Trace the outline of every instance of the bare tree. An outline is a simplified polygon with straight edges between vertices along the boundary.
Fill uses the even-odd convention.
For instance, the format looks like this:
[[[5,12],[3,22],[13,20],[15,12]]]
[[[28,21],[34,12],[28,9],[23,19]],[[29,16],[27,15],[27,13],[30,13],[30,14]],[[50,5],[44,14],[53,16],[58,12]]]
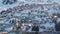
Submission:
[[[16,0],[3,0],[2,3],[5,4],[12,4],[18,1]]]

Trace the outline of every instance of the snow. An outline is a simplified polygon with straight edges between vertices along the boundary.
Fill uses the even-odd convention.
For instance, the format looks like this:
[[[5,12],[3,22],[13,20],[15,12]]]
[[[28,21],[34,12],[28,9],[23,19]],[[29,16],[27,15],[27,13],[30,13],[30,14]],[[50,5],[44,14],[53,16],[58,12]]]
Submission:
[[[4,5],[4,4],[2,4],[2,0],[0,0],[0,13],[2,10],[7,10],[8,8],[12,8],[18,6],[19,5],[27,4],[28,3],[28,4],[34,4],[35,3],[35,4],[52,4],[53,2],[59,3],[60,4],[60,0],[53,0],[53,2],[50,3],[47,3],[47,0],[43,0],[43,2],[39,2],[37,0],[35,1],[35,0],[33,0],[31,1],[31,0],[28,0],[28,1],[25,0],[19,0],[15,3],[10,5]],[[47,28],[53,27],[53,28],[55,27],[55,24],[53,23],[40,24],[46,27],[46,29],[42,29],[40,28],[40,32],[44,31],[44,30],[47,30]],[[14,16],[27,16],[28,17],[28,14],[27,13],[31,11],[28,9],[28,10],[25,10],[20,13],[25,13],[21,15],[21,14],[18,13],[14,13]],[[50,10],[47,9],[44,9],[47,10],[49,12],[49,14],[56,13],[59,12],[59,10],[56,10],[52,8],[52,6],[48,6],[50,8]],[[6,23],[6,24],[9,24],[9,20],[6,18],[4,20],[0,21],[0,23],[3,23],[4,24]],[[43,21],[41,19],[46,17],[38,18],[38,17],[35,17],[35,20]],[[31,17],[37,15],[38,13],[37,12],[33,12],[31,14],[33,14]],[[40,7],[37,8],[33,8],[33,9],[38,9],[38,10],[41,10]],[[60,18],[58,18],[58,22],[60,21]],[[12,16],[9,13],[8,16]],[[10,28],[6,29],[9,30]],[[28,1],[30,1],[29,3]],[[42,15],[44,15],[44,13]],[[8,21],[6,21],[7,19]],[[31,31],[31,29],[29,31]],[[34,14],[36,14],[34,15]],[[52,1],[52,0],[51,1]],[[25,30],[25,29],[24,29]]]

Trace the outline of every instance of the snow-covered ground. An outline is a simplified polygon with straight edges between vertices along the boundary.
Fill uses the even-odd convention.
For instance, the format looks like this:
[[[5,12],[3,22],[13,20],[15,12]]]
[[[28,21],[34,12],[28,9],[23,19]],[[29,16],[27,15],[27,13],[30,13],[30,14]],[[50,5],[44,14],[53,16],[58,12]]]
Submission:
[[[37,0],[32,0],[33,1],[29,0],[27,1],[27,0],[19,0],[17,2],[10,5],[9,3],[8,5],[4,5],[4,4],[2,4],[2,2],[3,0],[0,0],[0,13],[2,10],[7,10],[8,8],[12,8],[18,6],[18,5],[24,5],[24,4],[53,4],[53,2],[55,2],[58,3],[60,5],[60,0],[51,0],[51,2],[47,2],[47,0],[41,0],[41,1],[40,0],[38,1]],[[49,12],[49,14],[56,13],[59,12],[60,10],[56,10],[52,8],[53,6],[48,6],[51,9],[49,10],[45,8],[46,11]],[[32,15],[31,18],[32,16],[35,16],[35,20],[39,20],[39,21],[46,18],[45,17],[40,18],[36,16],[35,15],[39,14],[37,12],[31,12]],[[46,29],[50,27],[54,27],[56,25],[53,23],[50,24],[51,23],[41,24],[41,25],[44,25],[46,27]],[[22,16],[28,16],[28,14],[27,13],[30,12],[30,9],[27,9],[27,10],[22,11],[21,13],[26,13],[26,14],[23,14]],[[6,18],[4,20],[0,21],[0,23],[5,23],[8,24],[9,20]],[[14,13],[14,16],[19,16],[20,18],[21,14],[18,13]],[[37,9],[40,10],[39,6],[38,8],[35,7],[33,8],[34,10],[35,8]],[[40,14],[40,15],[44,15],[46,13]],[[40,29],[42,32],[44,29]],[[47,16],[47,17],[50,17],[50,16]],[[8,21],[6,21],[7,19]],[[9,15],[10,16],[10,14]],[[34,15],[34,14],[36,14]],[[50,0],[49,0],[50,1]],[[57,9],[57,8],[56,9]],[[59,20],[58,20],[59,21]]]

